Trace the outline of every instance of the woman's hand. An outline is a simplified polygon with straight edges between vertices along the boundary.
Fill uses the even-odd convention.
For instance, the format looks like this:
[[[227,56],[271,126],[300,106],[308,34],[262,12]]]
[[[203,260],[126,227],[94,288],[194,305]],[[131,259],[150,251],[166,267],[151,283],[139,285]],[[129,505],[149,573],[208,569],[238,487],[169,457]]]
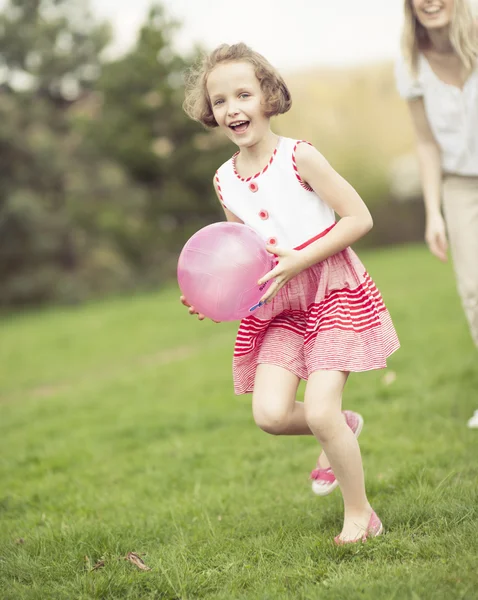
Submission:
[[[198,320],[203,321],[206,317],[202,314],[197,312],[194,307],[189,304],[185,297],[181,295],[180,298],[181,303],[189,309],[188,311],[190,315],[197,315]],[[219,323],[219,321],[218,321],[214,321],[212,322]]]
[[[261,306],[270,301],[287,282],[304,270],[306,266],[301,258],[299,250],[282,249],[268,245],[266,248],[268,252],[277,256],[277,265],[257,282],[260,285],[274,278],[274,282],[261,299],[259,305]]]
[[[440,213],[426,220],[427,221],[425,235],[425,239],[432,254],[443,262],[447,262],[447,256],[448,244],[444,219]]]

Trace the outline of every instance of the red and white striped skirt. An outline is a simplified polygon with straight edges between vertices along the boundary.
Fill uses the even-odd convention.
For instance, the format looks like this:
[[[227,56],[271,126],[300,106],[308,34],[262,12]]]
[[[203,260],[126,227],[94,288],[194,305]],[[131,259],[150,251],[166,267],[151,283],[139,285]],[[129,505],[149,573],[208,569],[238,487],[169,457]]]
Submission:
[[[352,372],[364,371],[386,367],[386,360],[400,345],[392,321],[379,291],[363,265],[352,249],[348,248],[307,269],[288,282],[271,301],[241,321],[235,344],[233,367],[234,390],[237,395],[253,391],[256,368],[258,364],[272,364],[285,368],[305,380],[315,370],[336,370]]]

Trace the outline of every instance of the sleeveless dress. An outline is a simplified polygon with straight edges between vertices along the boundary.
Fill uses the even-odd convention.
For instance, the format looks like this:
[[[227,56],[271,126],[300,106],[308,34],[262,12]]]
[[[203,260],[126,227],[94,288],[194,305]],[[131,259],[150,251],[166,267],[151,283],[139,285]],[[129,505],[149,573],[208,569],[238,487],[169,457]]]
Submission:
[[[286,284],[271,301],[241,321],[235,344],[233,363],[234,390],[236,394],[252,392],[257,365],[263,363],[283,367],[305,380],[316,370],[364,371],[386,367],[386,360],[400,345],[388,311],[377,288],[354,251],[350,247],[304,270]],[[329,232],[335,224],[335,213],[301,178],[296,165],[295,155],[298,144],[307,142],[281,137],[269,162],[262,171],[246,179],[239,175],[235,167],[236,154],[218,169],[215,178],[222,204],[261,236],[265,242],[279,247],[300,250]]]

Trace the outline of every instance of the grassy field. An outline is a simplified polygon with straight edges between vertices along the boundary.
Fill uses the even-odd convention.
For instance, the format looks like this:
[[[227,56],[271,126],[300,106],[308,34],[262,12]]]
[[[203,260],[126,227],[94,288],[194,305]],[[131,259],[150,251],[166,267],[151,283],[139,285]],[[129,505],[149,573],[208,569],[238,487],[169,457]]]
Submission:
[[[336,548],[331,539],[340,531],[342,515],[340,493],[322,499],[312,495],[307,478],[319,452],[313,438],[274,438],[258,430],[252,422],[249,396],[237,398],[232,395],[230,366],[235,324],[200,323],[188,317],[174,287],[161,293],[3,319],[0,328],[0,599],[286,599],[469,599],[478,597],[478,432],[466,429],[465,422],[478,405],[478,361],[456,295],[451,267],[435,262],[423,248],[408,247],[362,255],[382,291],[401,337],[402,349],[391,358],[388,370],[351,376],[346,392],[345,407],[361,411],[366,421],[361,441],[370,500],[386,526],[387,534],[364,545]],[[150,570],[144,570],[124,557],[134,551]]]

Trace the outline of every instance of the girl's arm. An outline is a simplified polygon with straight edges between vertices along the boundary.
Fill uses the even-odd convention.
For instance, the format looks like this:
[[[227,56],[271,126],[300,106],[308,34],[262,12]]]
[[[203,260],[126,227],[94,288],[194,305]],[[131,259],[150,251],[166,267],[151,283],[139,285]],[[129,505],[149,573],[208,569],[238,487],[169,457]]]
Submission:
[[[319,196],[325,202],[341,217],[339,221],[331,231],[302,250],[291,250],[268,246],[268,251],[275,254],[278,258],[278,263],[272,270],[259,280],[259,285],[274,278],[274,282],[261,299],[261,304],[270,301],[285,284],[291,279],[307,268],[343,250],[365,235],[373,226],[372,218],[368,209],[359,195],[351,185],[336,172],[322,155],[313,147],[308,144],[299,144],[296,153],[296,163],[301,179],[309,184]]]
[[[441,179],[442,175],[441,162],[441,153],[430,127],[426,114],[423,97],[407,101],[409,108],[415,133],[417,150],[426,215],[426,227],[425,238],[432,253],[444,263],[447,259],[447,242],[444,221],[441,212]]]
[[[354,243],[366,234],[373,226],[372,217],[367,207],[355,189],[341,176],[336,172],[328,162],[314,147],[307,144],[299,144],[296,153],[296,161],[299,173],[303,181],[308,183],[322,200],[329,206],[341,217],[337,224],[327,235],[300,251],[301,260],[305,269],[343,250]]]

